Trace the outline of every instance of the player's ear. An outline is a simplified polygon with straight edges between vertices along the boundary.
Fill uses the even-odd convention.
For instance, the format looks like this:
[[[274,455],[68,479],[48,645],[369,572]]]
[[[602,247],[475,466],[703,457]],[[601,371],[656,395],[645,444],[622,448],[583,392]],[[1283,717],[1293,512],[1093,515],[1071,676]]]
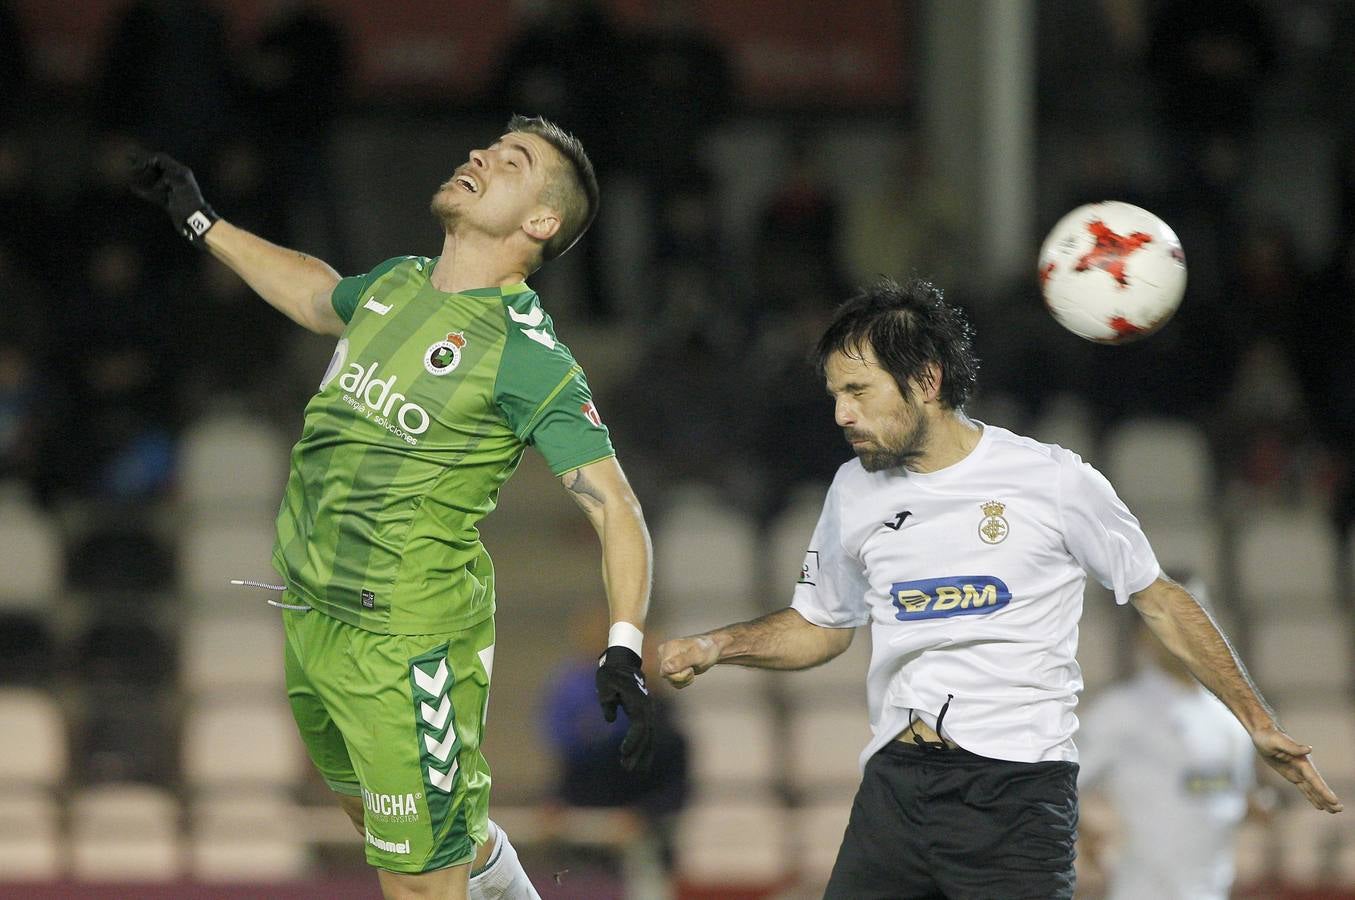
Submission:
[[[535,240],[543,242],[548,240],[556,234],[560,227],[560,216],[556,211],[547,207],[538,207],[529,217],[523,226],[524,231]]]
[[[926,364],[918,378],[917,382],[922,392],[924,401],[936,401],[939,397],[942,385],[942,373],[940,365],[933,361]]]

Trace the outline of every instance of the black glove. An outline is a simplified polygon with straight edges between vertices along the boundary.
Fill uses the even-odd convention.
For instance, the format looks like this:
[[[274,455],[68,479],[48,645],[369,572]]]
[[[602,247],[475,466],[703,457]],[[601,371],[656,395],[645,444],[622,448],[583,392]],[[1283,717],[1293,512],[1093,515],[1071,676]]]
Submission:
[[[133,192],[142,198],[162,206],[167,212],[175,228],[192,244],[200,249],[206,249],[202,239],[219,217],[205,201],[191,169],[163,153],[148,154],[142,151],[132,153],[130,185]]]
[[[600,658],[596,676],[596,689],[606,722],[615,722],[619,705],[625,712],[630,725],[620,748],[620,760],[623,768],[629,771],[648,769],[653,757],[654,710],[641,669],[641,657],[625,646],[613,645]]]

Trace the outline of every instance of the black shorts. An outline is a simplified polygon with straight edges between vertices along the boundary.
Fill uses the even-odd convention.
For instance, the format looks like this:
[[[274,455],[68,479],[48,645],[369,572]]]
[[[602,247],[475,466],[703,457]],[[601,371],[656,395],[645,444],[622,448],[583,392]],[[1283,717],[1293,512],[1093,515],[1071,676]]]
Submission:
[[[955,900],[1049,900],[1074,896],[1074,864],[1077,821],[1077,763],[1058,761],[1027,763],[993,760],[961,750],[924,749],[892,741],[868,761],[824,900],[912,900],[916,898],[949,898]]]

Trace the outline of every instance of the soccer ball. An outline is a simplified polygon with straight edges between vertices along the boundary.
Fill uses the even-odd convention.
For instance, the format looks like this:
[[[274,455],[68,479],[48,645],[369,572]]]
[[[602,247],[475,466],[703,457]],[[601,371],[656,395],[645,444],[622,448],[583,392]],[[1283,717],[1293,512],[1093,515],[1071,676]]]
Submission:
[[[1100,343],[1121,344],[1152,334],[1170,320],[1183,298],[1186,282],[1186,263],[1181,243],[1170,227],[1151,212],[1127,203],[1111,201],[1084,205],[1065,215],[1053,228],[1041,247],[1038,273],[1045,304],[1055,319],[1065,328],[1084,339]]]

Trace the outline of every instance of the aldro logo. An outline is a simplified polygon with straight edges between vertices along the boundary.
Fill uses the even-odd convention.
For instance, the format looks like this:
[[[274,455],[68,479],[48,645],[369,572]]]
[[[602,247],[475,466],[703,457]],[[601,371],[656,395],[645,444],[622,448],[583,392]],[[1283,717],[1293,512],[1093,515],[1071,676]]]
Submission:
[[[348,364],[347,372],[337,380],[344,393],[344,401],[357,412],[411,445],[418,444],[416,436],[426,431],[431,421],[427,412],[420,406],[407,400],[405,395],[395,390],[398,377],[393,375],[387,379],[376,378],[380,363],[375,362],[365,369],[357,363]],[[320,392],[325,390],[343,368],[349,351],[349,340],[345,338],[339,341],[319,387]]]
[[[995,577],[976,575],[910,581],[894,583],[891,588],[891,600],[896,609],[896,618],[901,621],[907,621],[970,615],[985,615],[1003,608],[1011,602],[1012,594],[1003,581]]]

